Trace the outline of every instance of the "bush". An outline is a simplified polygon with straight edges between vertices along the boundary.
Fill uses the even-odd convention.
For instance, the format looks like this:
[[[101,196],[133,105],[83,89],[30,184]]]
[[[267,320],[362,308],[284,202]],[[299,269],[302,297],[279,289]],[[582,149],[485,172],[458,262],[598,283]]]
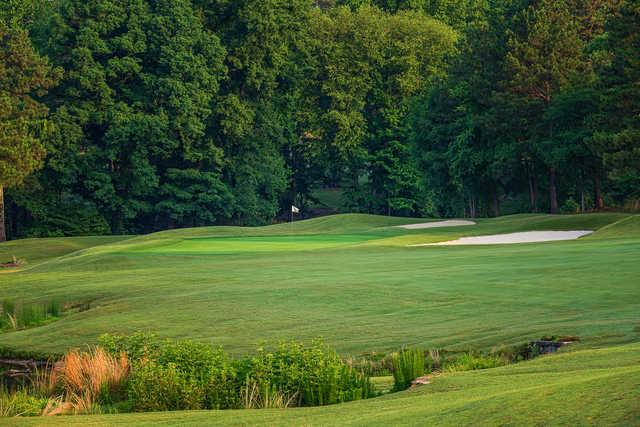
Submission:
[[[565,202],[561,208],[561,212],[567,214],[575,214],[579,212],[580,210],[580,205],[572,198],[568,198]]]
[[[419,377],[424,375],[425,371],[425,354],[424,350],[417,348],[412,349],[404,349],[399,352],[392,355],[393,372],[394,382],[394,388],[396,391],[403,390],[409,387],[412,381]]]
[[[319,406],[367,398],[373,395],[373,388],[367,376],[343,362],[335,351],[331,349],[320,341],[315,341],[308,347],[292,342],[282,342],[275,351],[268,351],[263,348],[258,349],[258,354],[242,363],[241,371],[245,374],[245,384],[249,385],[253,382],[259,385],[260,390],[272,390],[282,394],[285,400],[292,400],[299,406]]]
[[[236,380],[236,371],[230,359],[222,349],[191,341],[182,341],[160,340],[156,335],[138,333],[128,336],[102,335],[99,342],[112,354],[123,352],[132,360],[133,370],[129,384],[128,393],[131,406],[137,411],[193,409],[223,409],[236,407],[239,403],[239,386]]]
[[[129,399],[134,410],[221,409],[243,407],[251,408],[324,405],[366,398],[374,393],[368,377],[342,361],[336,352],[317,340],[309,346],[289,342],[280,344],[273,352],[260,347],[256,356],[234,361],[229,358],[224,351],[207,345],[190,341],[163,341],[152,335],[135,334],[129,337],[106,335],[100,338],[101,344],[113,354],[123,350],[133,361],[133,370],[129,385]]]
[[[154,359],[159,356],[163,342],[154,334],[146,334],[141,332],[137,332],[129,336],[106,334],[99,337],[98,342],[107,352],[113,355],[117,355],[124,352],[133,365],[145,359]]]
[[[202,409],[202,404],[204,399],[202,395],[194,396],[193,385],[189,384],[186,375],[179,372],[175,364],[162,365],[154,361],[147,361],[137,367],[129,382],[128,393],[133,411],[164,411],[186,409]]]
[[[446,367],[447,371],[452,372],[466,371],[473,370],[493,368],[508,364],[508,360],[502,357],[494,355],[490,355],[486,356],[469,352],[460,356],[452,362]]]

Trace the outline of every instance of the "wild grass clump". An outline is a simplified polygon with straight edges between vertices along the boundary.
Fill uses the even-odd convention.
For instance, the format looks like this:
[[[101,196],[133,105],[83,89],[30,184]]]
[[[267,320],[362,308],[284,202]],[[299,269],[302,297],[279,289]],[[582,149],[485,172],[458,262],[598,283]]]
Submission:
[[[0,330],[15,330],[37,326],[62,316],[63,305],[57,300],[53,300],[43,303],[16,303],[12,300],[6,298],[0,305]]]
[[[16,392],[10,392],[6,387],[2,386],[0,389],[0,417],[29,416],[36,416],[41,414],[43,409],[47,405],[48,399],[31,395],[25,390],[19,390]]]
[[[272,408],[283,409],[294,405],[299,395],[295,394],[288,396],[283,392],[277,389],[274,385],[268,384],[260,384],[251,378],[247,378],[241,390],[241,407],[244,409],[268,409]]]
[[[456,372],[465,371],[494,368],[508,364],[510,362],[505,358],[498,355],[484,355],[472,352],[468,352],[463,354],[447,364],[446,371],[451,372]]]
[[[394,382],[394,389],[397,391],[406,389],[410,386],[412,381],[425,374],[425,353],[423,349],[417,348],[410,349],[404,349],[392,355],[393,372]]]
[[[101,347],[96,347],[85,352],[71,351],[65,355],[61,362],[56,365],[52,372],[54,379],[63,389],[65,400],[73,405],[75,412],[82,413],[93,413],[98,412],[95,408],[101,404],[107,404],[122,400],[125,396],[125,386],[130,370],[130,365],[126,354],[113,355],[109,354]]]

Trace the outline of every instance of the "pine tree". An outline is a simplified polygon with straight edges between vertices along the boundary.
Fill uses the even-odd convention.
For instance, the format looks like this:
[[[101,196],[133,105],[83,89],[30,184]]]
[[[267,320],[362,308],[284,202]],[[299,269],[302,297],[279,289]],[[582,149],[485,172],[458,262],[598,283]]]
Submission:
[[[22,183],[25,177],[41,166],[45,153],[44,139],[47,133],[48,123],[46,119],[47,109],[36,100],[36,95],[41,95],[54,84],[57,78],[57,71],[52,69],[47,60],[39,56],[33,48],[26,31],[14,25],[9,25],[0,18],[0,241],[6,241],[4,197],[4,189],[16,186]]]
[[[584,44],[580,37],[578,22],[572,14],[566,1],[542,0],[528,7],[521,15],[520,27],[511,33],[509,40],[510,51],[507,55],[507,67],[510,77],[507,84],[511,91],[542,104],[543,115],[549,108],[555,96],[571,82],[571,78],[579,71],[583,64],[582,55]],[[556,154],[556,147],[561,143],[554,134],[554,123],[550,120],[544,124],[544,131],[536,135],[540,153],[548,168],[550,208],[551,213],[558,213],[557,177],[558,169],[561,165],[561,159]]]

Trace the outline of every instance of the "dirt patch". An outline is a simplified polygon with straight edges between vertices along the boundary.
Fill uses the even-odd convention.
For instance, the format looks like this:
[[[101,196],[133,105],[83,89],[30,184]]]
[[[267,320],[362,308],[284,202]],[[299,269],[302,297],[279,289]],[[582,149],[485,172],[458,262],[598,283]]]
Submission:
[[[419,377],[415,379],[411,382],[411,388],[415,388],[419,386],[426,385],[430,384],[433,375],[429,374],[431,375],[426,375]]]
[[[476,223],[472,221],[462,220],[447,220],[443,221],[437,221],[424,223],[414,224],[410,224],[397,226],[398,228],[409,229],[425,229],[432,228],[451,227],[462,226],[475,225]]]

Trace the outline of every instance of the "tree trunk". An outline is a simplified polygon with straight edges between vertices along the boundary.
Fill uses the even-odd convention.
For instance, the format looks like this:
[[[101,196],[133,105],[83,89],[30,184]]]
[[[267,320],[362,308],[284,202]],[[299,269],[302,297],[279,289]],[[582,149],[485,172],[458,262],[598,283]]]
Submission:
[[[549,170],[549,185],[550,207],[550,213],[554,214],[558,213],[559,209],[558,208],[557,189],[556,178],[556,170],[553,166]]]
[[[7,238],[6,234],[5,221],[5,217],[4,194],[4,189],[2,185],[0,185],[0,242],[5,242]]]
[[[534,212],[534,213],[538,211],[537,206],[537,186],[535,182],[535,178],[531,170],[529,170],[529,180],[528,178],[529,187],[530,203],[532,212]]]
[[[492,198],[491,203],[492,201],[492,213],[494,217],[499,217],[500,215],[500,206],[497,187],[494,187],[492,193]]]
[[[556,169],[552,165],[549,169],[549,186],[550,208],[550,213],[555,214],[559,212],[558,205],[557,191],[556,174]],[[549,135],[550,141],[553,141],[554,135],[553,122],[549,122]],[[546,103],[550,103],[550,98]]]
[[[600,176],[597,172],[594,176],[594,195],[595,208],[596,210],[600,210],[604,208],[604,203],[601,186],[601,180]]]
[[[469,201],[469,217],[471,218],[475,218],[477,214],[476,211],[476,202],[474,197],[472,196],[470,196]]]

